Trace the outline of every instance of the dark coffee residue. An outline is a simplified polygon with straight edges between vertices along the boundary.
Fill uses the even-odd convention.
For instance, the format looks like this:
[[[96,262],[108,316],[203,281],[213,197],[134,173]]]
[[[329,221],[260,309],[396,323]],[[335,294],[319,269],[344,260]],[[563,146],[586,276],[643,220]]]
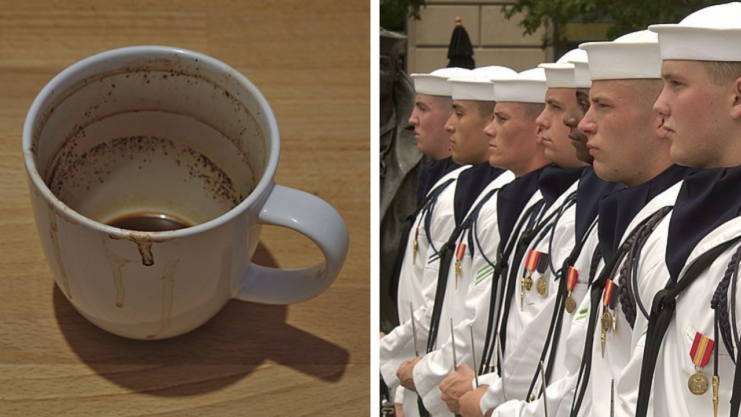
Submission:
[[[153,163],[155,154],[159,153],[168,159],[175,160],[178,165],[188,169],[188,178],[200,180],[212,198],[228,202],[233,206],[238,205],[245,197],[238,193],[230,177],[215,163],[207,156],[190,147],[176,145],[171,139],[143,135],[117,138],[97,145],[82,153],[78,152],[78,136],[84,136],[84,128],[69,139],[53,161],[47,182],[52,192],[64,201],[68,193],[81,187],[88,189],[95,183],[105,184],[106,178],[120,161],[128,159],[130,163],[147,164]]]

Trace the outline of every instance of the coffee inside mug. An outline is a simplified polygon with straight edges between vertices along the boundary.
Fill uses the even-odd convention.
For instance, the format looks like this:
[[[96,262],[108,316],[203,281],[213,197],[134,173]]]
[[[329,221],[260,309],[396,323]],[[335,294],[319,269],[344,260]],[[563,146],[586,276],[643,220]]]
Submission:
[[[69,80],[50,96],[34,129],[33,149],[41,175],[54,195],[72,209],[93,220],[125,229],[151,231],[171,230],[201,224],[222,215],[236,206],[250,194],[264,174],[269,152],[264,133],[265,120],[257,100],[234,76],[234,71],[224,65],[219,66],[187,54],[170,53],[149,58],[138,57],[133,63],[121,57],[92,65],[85,76],[76,80]]]

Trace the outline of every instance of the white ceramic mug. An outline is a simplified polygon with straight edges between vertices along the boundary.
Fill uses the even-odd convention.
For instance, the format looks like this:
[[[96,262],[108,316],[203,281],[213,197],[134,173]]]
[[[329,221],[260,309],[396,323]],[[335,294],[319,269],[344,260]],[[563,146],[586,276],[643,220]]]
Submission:
[[[61,291],[83,316],[103,329],[122,336],[139,339],[160,339],[176,336],[196,328],[215,315],[232,298],[263,303],[286,304],[311,299],[327,289],[339,273],[348,251],[348,234],[343,220],[329,204],[311,194],[274,184],[280,145],[277,123],[266,99],[247,78],[222,62],[198,53],[170,47],[138,46],[109,51],[85,59],[64,70],[44,87],[30,108],[23,130],[23,147],[36,223],[45,254]],[[311,268],[288,270],[268,268],[250,263],[263,224],[284,226],[304,234],[316,243],[325,257],[324,262]],[[167,215],[191,227],[165,231],[139,231],[111,226],[115,219],[143,214]]]

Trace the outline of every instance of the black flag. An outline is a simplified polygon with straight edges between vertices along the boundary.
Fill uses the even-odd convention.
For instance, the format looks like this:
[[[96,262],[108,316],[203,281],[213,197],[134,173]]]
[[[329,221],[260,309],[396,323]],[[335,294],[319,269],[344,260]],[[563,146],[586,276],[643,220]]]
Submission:
[[[473,58],[473,48],[468,34],[464,27],[461,24],[459,16],[456,20],[456,26],[452,34],[448,50],[447,56],[449,60],[448,67],[457,67],[471,69],[475,69],[475,62]]]

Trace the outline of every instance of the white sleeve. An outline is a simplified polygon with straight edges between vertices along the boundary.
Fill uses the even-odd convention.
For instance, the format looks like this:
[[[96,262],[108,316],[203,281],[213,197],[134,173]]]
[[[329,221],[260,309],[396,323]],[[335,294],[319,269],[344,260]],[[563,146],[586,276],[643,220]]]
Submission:
[[[415,357],[414,346],[414,340],[411,320],[399,325],[395,329],[380,340],[379,347],[380,372],[385,382],[390,389],[396,388],[400,383],[396,373],[399,367],[402,363]],[[418,349],[423,350],[426,343],[429,327],[429,318],[432,313],[431,305],[424,305],[414,312]]]
[[[426,348],[437,285],[439,270],[439,251],[448,240],[455,227],[455,220],[452,210],[441,209],[436,211],[431,226],[431,243],[427,248],[424,258],[426,262],[421,278],[411,277],[409,279],[420,279],[424,302],[414,311],[418,353],[424,354]],[[391,388],[398,386],[400,382],[395,374],[402,363],[415,357],[414,346],[414,340],[411,319],[398,326],[381,340],[379,346],[380,371],[386,384]],[[452,198],[453,194],[451,189],[449,194]],[[452,207],[452,201],[447,205]],[[406,306],[399,306],[400,310]],[[438,201],[442,205],[443,201]]]
[[[395,404],[403,404],[405,388],[399,385],[395,391],[393,399]]]
[[[398,326],[381,340],[379,344],[379,356],[381,367],[381,373],[388,387],[397,387],[400,382],[395,374],[402,363],[415,357],[413,330],[411,319]],[[437,285],[437,278],[439,270],[439,258],[434,255],[434,250],[430,247],[426,256],[428,260],[432,258],[425,267],[422,279],[423,285],[422,290],[425,303],[417,308],[414,312],[417,342],[417,348],[420,354],[425,353]],[[445,241],[435,242],[435,248],[440,248]]]
[[[454,328],[457,365],[465,364],[474,369],[471,347],[471,326],[473,326],[476,359],[476,365],[479,366],[488,322],[491,285],[492,267],[481,254],[481,247],[477,247],[470,266],[463,271],[464,276],[460,281],[466,290],[463,319]],[[448,338],[438,349],[427,354],[424,359],[415,366],[414,379],[417,392],[423,399],[425,406],[432,415],[447,412],[447,406],[440,398],[439,383],[454,371],[452,339]],[[494,260],[499,241],[496,211],[491,211],[479,220],[477,227],[478,240],[486,252],[486,258]],[[454,273],[452,264],[450,274]],[[446,299],[446,303],[453,302]]]
[[[499,378],[498,374],[491,372],[492,373],[488,373],[481,375],[480,374],[478,378],[480,386],[481,385],[490,385]]]
[[[544,407],[547,406],[548,416],[568,416],[570,411],[575,389],[577,375],[570,374],[554,382],[547,386],[545,399],[541,397],[532,402],[520,400],[511,400],[503,403],[496,407],[492,417],[541,417],[545,415]],[[486,409],[482,406],[482,414],[490,408]]]

